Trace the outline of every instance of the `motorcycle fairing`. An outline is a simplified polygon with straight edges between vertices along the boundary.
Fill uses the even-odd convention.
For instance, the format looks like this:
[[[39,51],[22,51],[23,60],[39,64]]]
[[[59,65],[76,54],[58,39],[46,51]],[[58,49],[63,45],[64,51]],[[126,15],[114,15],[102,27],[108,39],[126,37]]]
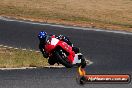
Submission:
[[[75,55],[74,51],[72,51],[72,47],[70,46],[66,43],[62,41],[59,41],[59,43],[57,45],[63,48],[65,51],[69,53],[68,58],[69,62],[72,63],[73,63]]]
[[[47,44],[45,45],[45,49],[47,53],[51,53],[57,46],[59,46],[64,50],[69,53],[68,57],[67,57],[70,63],[73,63],[75,55],[75,52],[71,49],[73,48],[66,43],[67,42],[61,41],[53,36],[51,37],[47,40]]]

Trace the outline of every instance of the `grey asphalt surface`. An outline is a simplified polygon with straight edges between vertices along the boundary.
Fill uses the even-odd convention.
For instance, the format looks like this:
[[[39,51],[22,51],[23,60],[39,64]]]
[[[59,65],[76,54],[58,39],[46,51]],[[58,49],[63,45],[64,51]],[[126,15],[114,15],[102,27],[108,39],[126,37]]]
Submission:
[[[128,35],[112,33],[104,32],[99,32],[87,30],[82,30],[70,28],[57,27],[40,25],[36,25],[25,23],[9,21],[0,20],[0,44],[8,45],[11,46],[15,47],[33,49],[38,50],[38,42],[37,36],[38,32],[42,30],[47,32],[49,34],[58,34],[56,35],[63,34],[69,36],[74,45],[80,47],[82,52],[88,60],[90,56],[90,60],[94,63],[91,65],[86,67],[86,69],[87,73],[92,74],[128,74],[132,75],[132,53],[131,55],[132,49],[132,35]],[[83,86],[78,85],[76,82],[76,68],[70,69],[61,68],[61,69],[42,68],[44,69],[39,68],[41,69],[23,70],[4,71],[0,71],[0,87],[3,88],[74,88],[72,87],[78,88],[82,87],[89,88],[131,88],[132,84],[87,84]]]

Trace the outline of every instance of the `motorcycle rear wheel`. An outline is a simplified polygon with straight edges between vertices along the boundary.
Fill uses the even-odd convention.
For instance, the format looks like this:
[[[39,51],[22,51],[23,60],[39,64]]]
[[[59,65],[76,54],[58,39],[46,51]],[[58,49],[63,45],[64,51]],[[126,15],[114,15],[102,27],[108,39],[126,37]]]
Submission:
[[[49,57],[48,62],[50,65],[54,65],[56,62],[54,58],[53,57]]]

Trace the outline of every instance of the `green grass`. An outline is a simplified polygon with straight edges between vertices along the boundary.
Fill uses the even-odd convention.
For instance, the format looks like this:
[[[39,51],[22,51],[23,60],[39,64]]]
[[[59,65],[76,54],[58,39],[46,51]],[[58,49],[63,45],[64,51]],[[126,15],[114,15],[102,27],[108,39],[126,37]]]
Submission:
[[[7,68],[22,67],[43,67],[47,65],[48,65],[47,61],[46,59],[42,57],[41,53],[40,53],[33,51],[25,50],[25,51],[18,49],[20,50],[9,49],[1,47],[0,48],[0,67],[3,68]]]

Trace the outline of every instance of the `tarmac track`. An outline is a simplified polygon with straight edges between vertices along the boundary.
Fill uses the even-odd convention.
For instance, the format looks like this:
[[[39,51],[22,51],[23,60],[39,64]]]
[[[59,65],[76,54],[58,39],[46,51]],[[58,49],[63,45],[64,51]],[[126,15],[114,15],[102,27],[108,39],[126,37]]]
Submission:
[[[62,34],[70,37],[70,38],[74,44],[76,46],[80,47],[82,52],[88,60],[90,56],[90,60],[94,63],[91,65],[86,67],[87,74],[128,74],[132,75],[132,63],[131,65],[132,59],[132,53],[131,55],[132,49],[132,35],[128,33],[128,34],[117,33],[113,32],[99,31],[92,31],[97,29],[89,30],[82,30],[77,28],[77,29],[70,27],[65,27],[46,25],[32,24],[14,21],[0,20],[0,44],[2,44],[20,48],[25,48],[38,50],[38,41],[37,36],[38,32],[42,30],[47,32],[49,34],[58,34],[56,35]],[[0,71],[0,87],[3,88],[74,88],[72,87],[78,88],[82,87],[91,88],[131,88],[132,84],[87,84],[83,86],[78,85],[76,82],[76,68],[71,69],[61,68],[42,68],[44,69],[39,68],[38,69],[34,69],[5,71]]]

